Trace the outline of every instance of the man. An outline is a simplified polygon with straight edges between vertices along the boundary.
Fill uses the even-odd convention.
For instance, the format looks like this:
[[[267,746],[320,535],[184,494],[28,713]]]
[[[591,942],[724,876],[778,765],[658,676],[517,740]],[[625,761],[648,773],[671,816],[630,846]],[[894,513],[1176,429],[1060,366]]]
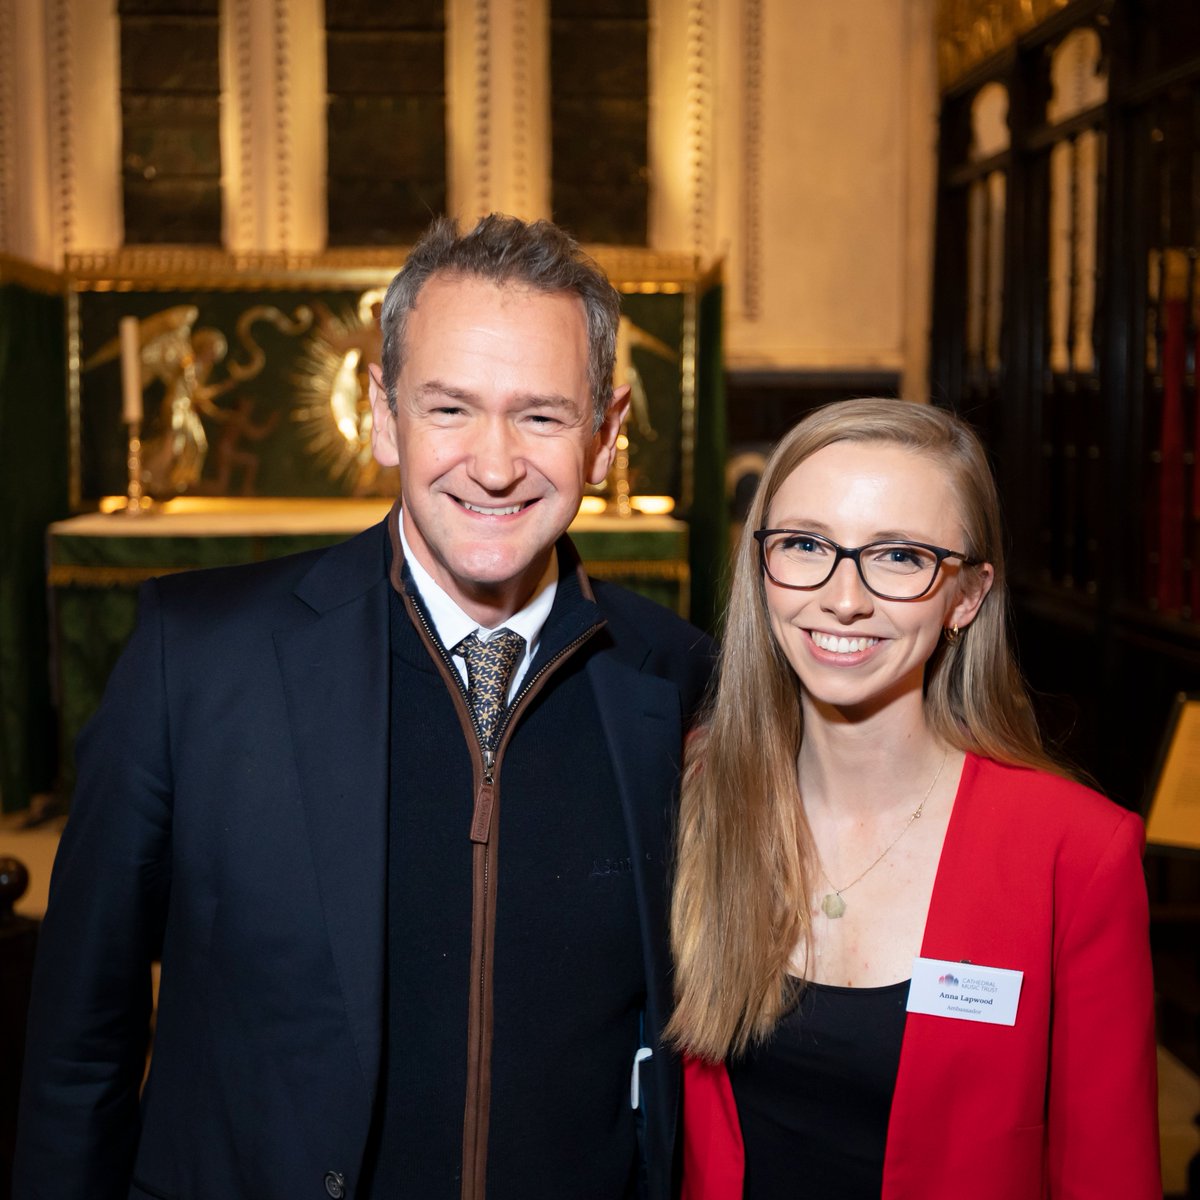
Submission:
[[[138,627],[79,746],[79,784],[55,872],[35,982],[16,1172],[17,1198],[482,1198],[611,1200],[670,1194],[677,1093],[675,1065],[657,1038],[671,1006],[665,931],[667,832],[683,734],[705,684],[711,655],[704,635],[645,599],[587,579],[565,534],[586,483],[604,480],[628,400],[611,386],[618,297],[597,269],[556,227],[491,216],[462,238],[448,221],[435,222],[392,284],[382,310],[383,364],[371,372],[377,460],[401,468],[402,501],[382,525],[332,549],[250,567],[171,577],[146,585]],[[152,1067],[138,1111],[152,959],[162,959]]]

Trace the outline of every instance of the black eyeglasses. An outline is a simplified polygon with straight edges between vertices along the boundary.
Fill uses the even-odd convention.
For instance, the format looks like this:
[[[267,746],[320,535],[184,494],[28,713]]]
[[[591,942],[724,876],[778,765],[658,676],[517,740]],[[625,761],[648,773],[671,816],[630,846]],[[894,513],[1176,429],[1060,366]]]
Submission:
[[[773,583],[786,588],[812,590],[827,582],[843,559],[852,559],[865,588],[877,597],[890,600],[916,600],[926,595],[933,586],[942,563],[948,558],[959,558],[965,566],[979,565],[979,560],[972,559],[965,553],[923,543],[906,541],[879,541],[855,548],[844,547],[820,535],[793,529],[758,529],[753,535],[759,543],[763,568]]]

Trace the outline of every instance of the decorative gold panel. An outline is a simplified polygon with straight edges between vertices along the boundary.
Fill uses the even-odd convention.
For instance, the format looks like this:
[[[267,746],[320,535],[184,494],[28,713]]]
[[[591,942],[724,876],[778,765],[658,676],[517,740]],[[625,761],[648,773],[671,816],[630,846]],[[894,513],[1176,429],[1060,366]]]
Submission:
[[[370,451],[364,364],[378,360],[377,309],[385,288],[407,254],[404,247],[313,255],[239,254],[202,248],[141,246],[109,254],[71,254],[63,281],[68,295],[68,394],[71,502],[74,509],[121,491],[126,471],[117,340],[120,318],[133,315],[139,320],[143,386],[149,415],[142,445],[161,450],[154,472],[142,458],[151,494],[302,496],[375,495],[394,491],[395,481],[378,478]],[[588,247],[623,295],[629,373],[638,403],[628,431],[628,483],[640,494],[669,496],[678,504],[691,504],[696,445],[698,296],[720,278],[718,264],[706,267],[689,255],[658,253],[637,248]]]
[[[324,251],[314,255],[227,252],[199,247],[140,246],[109,253],[71,254],[66,257],[65,276],[76,291],[173,289],[190,286],[246,290],[258,287],[310,286],[316,284],[351,287],[386,284],[405,261],[408,247]],[[621,291],[669,292],[672,284],[685,285],[707,278],[713,268],[686,253],[661,252],[642,248],[589,245],[584,247]]]
[[[65,279],[59,273],[50,271],[20,259],[14,258],[0,253],[0,286],[8,284],[16,284],[34,291],[55,294],[63,293],[66,289]]]
[[[1011,46],[1018,37],[1068,5],[1069,0],[938,0],[936,26],[940,86],[946,89],[980,63]]]

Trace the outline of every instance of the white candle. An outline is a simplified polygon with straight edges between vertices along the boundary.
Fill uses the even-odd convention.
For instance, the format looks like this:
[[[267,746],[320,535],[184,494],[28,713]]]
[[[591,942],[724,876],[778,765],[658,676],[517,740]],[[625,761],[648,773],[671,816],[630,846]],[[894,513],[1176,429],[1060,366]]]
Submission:
[[[122,378],[122,421],[127,424],[141,423],[143,417],[143,394],[142,390],[140,336],[138,317],[128,316],[120,319],[119,326]]]

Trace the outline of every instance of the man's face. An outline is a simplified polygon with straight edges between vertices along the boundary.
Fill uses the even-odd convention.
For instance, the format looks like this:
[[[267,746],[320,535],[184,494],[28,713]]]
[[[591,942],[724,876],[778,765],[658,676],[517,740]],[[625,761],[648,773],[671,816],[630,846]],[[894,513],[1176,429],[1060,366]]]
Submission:
[[[496,626],[525,604],[544,571],[552,545],[577,513],[585,482],[600,484],[606,476],[628,400],[625,387],[614,398],[600,432],[593,433],[586,319],[583,302],[572,294],[539,292],[519,285],[499,286],[476,277],[434,276],[423,286],[407,321],[402,369],[396,382],[396,413],[390,412],[377,367],[371,370],[374,453],[380,464],[400,467],[405,534],[413,554],[465,612],[484,625]]]

